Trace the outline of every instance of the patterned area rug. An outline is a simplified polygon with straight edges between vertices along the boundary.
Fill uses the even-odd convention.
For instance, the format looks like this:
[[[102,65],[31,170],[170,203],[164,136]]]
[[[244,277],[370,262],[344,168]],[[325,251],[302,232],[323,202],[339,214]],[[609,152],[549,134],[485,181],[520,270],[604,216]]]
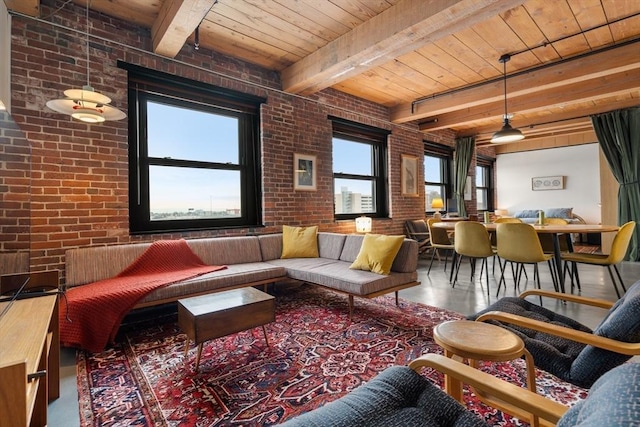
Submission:
[[[114,347],[95,354],[79,352],[77,358],[81,426],[220,426],[233,425],[254,426],[273,425],[334,400],[367,381],[390,365],[404,365],[422,353],[442,351],[432,340],[432,327],[442,321],[462,318],[459,314],[433,307],[401,300],[398,308],[390,295],[370,300],[356,299],[353,321],[349,321],[346,297],[311,285],[276,288],[276,322],[267,325],[270,347],[266,345],[261,327],[205,343],[198,374],[194,372],[195,356],[193,345],[187,357],[183,359],[186,337],[177,327],[175,313],[143,325],[123,326]],[[547,373],[537,371],[538,392],[569,406],[586,396],[586,391],[561,381]],[[469,390],[465,390],[467,405],[491,425],[510,426],[527,425],[518,420],[480,403]],[[482,365],[482,369],[524,387],[524,363],[519,360],[514,362]],[[442,387],[443,379],[439,372],[425,371],[425,375]]]

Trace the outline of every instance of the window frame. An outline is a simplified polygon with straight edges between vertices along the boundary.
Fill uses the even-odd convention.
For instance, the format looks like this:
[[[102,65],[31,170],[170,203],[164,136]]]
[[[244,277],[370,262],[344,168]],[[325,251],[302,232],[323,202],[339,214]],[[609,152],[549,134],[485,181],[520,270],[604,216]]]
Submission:
[[[453,148],[428,141],[424,141],[424,156],[434,157],[440,159],[440,181],[436,182],[426,181],[427,174],[424,170],[425,202],[424,200],[425,214],[426,216],[434,214],[436,210],[431,208],[427,210],[427,197],[426,186],[439,186],[443,194],[444,212],[448,212],[450,208],[449,203],[453,193],[452,189],[453,157]],[[424,166],[424,159],[422,163]]]
[[[388,156],[387,151],[389,130],[382,129],[336,117],[328,116],[332,124],[332,147],[334,138],[372,145],[372,175],[359,175],[333,171],[332,165],[332,191],[335,192],[335,179],[347,179],[369,181],[373,181],[373,206],[374,212],[368,212],[336,213],[335,198],[336,196],[334,192],[334,220],[341,220],[353,219],[364,215],[374,218],[389,218],[388,183]],[[332,149],[332,159],[334,154]]]
[[[117,64],[128,71],[129,90],[129,226],[131,234],[155,233],[260,226],[262,219],[261,158],[260,133],[260,106],[266,99],[167,74],[126,63]],[[146,127],[147,120],[146,111],[147,102],[154,102],[238,119],[238,164],[232,164],[209,161],[160,158],[149,157]],[[240,217],[157,220],[151,220],[149,193],[150,189],[149,175],[151,166],[183,167],[192,169],[235,170],[240,171]]]
[[[478,214],[486,212],[492,212],[495,210],[494,205],[494,179],[495,159],[488,157],[478,155],[476,159],[476,168],[483,168],[487,170],[484,176],[486,182],[481,186],[478,185],[477,180],[477,169],[474,177],[476,189],[476,209]],[[481,210],[478,206],[478,199],[477,194],[478,190],[486,192],[487,208]]]

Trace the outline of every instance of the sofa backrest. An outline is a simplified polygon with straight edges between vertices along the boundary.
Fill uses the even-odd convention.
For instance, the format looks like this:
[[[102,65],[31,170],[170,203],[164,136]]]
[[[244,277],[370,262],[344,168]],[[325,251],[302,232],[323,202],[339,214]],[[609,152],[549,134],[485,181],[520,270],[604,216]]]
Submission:
[[[343,249],[344,242],[346,238],[345,234],[325,232],[318,232],[318,246],[319,256],[322,258],[338,260]],[[282,233],[277,233],[273,234],[261,235],[258,237],[263,260],[268,261],[281,258],[282,252]]]
[[[128,266],[149,247],[152,243],[139,243],[135,244],[114,245],[73,249],[67,250],[65,254],[65,287],[71,287],[109,278],[114,277]]]
[[[239,236],[237,237],[226,237],[208,238],[187,240],[188,245],[193,251],[205,264],[212,265],[230,265],[242,263],[257,262],[262,262],[261,248],[257,236]]]

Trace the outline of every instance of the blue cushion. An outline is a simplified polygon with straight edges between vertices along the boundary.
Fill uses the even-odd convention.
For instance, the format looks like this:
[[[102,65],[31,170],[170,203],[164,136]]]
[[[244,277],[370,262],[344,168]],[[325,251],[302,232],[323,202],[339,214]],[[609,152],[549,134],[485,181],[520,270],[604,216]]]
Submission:
[[[614,305],[609,311],[607,315],[594,330],[593,334],[625,342],[636,343],[640,342],[640,280],[630,287],[627,291]],[[630,359],[631,356],[621,354],[593,347],[588,345],[574,362],[571,368],[571,377],[580,383],[591,384],[604,373]]]
[[[287,427],[340,427],[363,426],[416,426],[487,427],[486,423],[465,408],[424,377],[405,366],[394,366],[384,370],[370,381],[342,397],[321,407],[288,420],[281,425]]]
[[[545,217],[550,218],[555,218],[572,219],[572,208],[550,208],[544,210],[545,214]]]
[[[593,386],[590,390],[587,399],[579,402],[567,411],[559,421],[556,427],[624,427],[640,425],[640,363],[628,363],[615,368],[602,376]]]
[[[516,212],[514,215],[515,218],[537,218],[539,210],[521,210],[523,211]]]

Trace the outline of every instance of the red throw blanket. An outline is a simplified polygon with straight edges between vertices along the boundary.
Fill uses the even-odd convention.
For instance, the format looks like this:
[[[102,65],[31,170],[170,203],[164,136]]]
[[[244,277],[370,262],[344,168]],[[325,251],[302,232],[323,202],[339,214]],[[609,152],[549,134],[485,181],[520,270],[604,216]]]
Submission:
[[[200,258],[192,252],[185,240],[157,240],[130,265],[115,277],[72,288],[66,292],[66,298],[61,298],[60,311],[60,339],[62,346],[77,347],[93,352],[103,351],[108,342],[113,342],[123,317],[145,296],[152,291],[170,284],[210,272],[226,268],[226,266],[212,266],[204,264]]]

